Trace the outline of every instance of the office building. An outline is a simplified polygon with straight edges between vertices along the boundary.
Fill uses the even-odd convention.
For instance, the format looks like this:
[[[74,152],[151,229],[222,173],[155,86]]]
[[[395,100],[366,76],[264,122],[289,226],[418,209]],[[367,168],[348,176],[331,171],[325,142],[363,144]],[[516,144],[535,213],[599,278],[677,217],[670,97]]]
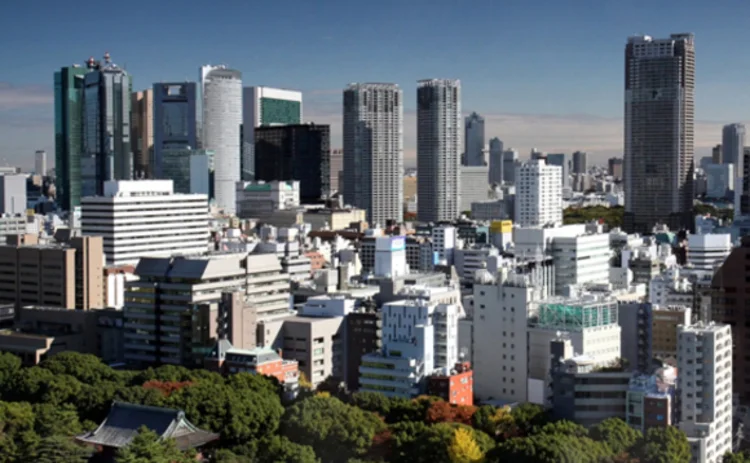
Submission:
[[[297,360],[300,370],[310,382],[314,389],[329,377],[343,378],[344,357],[343,332],[344,317],[337,316],[310,317],[306,316],[294,316],[285,320],[283,326],[283,355],[286,359]]]
[[[548,165],[560,166],[561,170],[561,174],[563,195],[566,197],[570,196],[572,192],[571,190],[570,171],[572,163],[569,155],[562,153],[558,153],[554,154],[548,154],[546,158]]]
[[[343,150],[339,149],[333,149],[330,154],[328,179],[329,191],[326,196],[331,196],[335,193],[342,194],[342,188],[341,186],[344,161]]]
[[[330,154],[330,125],[300,124],[298,125],[262,126],[255,129],[255,179],[261,181],[298,181],[300,185],[300,197],[303,202],[315,202],[326,196],[331,188],[329,184]]]
[[[101,237],[73,237],[68,242],[38,245],[35,235],[28,235],[26,244],[0,246],[0,266],[3,270],[0,279],[0,302],[15,304],[16,309],[29,305],[36,305],[84,310],[103,308],[103,249]]]
[[[735,166],[740,162],[745,145],[745,138],[746,130],[744,124],[734,123],[723,126],[722,130],[721,161],[724,164],[734,164]]]
[[[470,116],[466,117],[464,128],[465,138],[464,159],[463,164],[467,166],[483,166],[487,165],[487,161],[484,157],[485,139],[485,124],[484,118],[475,112],[472,112]]]
[[[154,130],[159,128],[159,124],[154,122],[154,91],[150,89],[131,93],[131,143],[133,155],[134,178],[154,178],[152,169],[153,163],[152,157],[154,153]]]
[[[674,34],[664,40],[645,36],[629,37],[625,50],[625,151],[624,155],[625,193],[624,229],[629,232],[650,233],[655,224],[664,223],[672,230],[693,228],[694,101],[695,79],[695,62],[694,39],[693,34]]]
[[[160,179],[173,181],[173,193],[194,193],[203,194],[210,197],[211,193],[210,183],[213,169],[213,152],[188,148],[169,148],[161,151],[156,177]]]
[[[599,233],[583,233],[575,235],[555,237],[552,242],[552,254],[554,258],[555,272],[555,293],[559,295],[565,294],[567,287],[594,283],[608,284],[611,253],[609,242],[609,234]]]
[[[513,184],[515,183],[515,178],[516,170],[520,165],[518,158],[518,152],[512,148],[503,152],[503,179],[504,183]]]
[[[8,174],[4,175],[0,175],[0,214],[8,214],[13,215],[26,213],[27,207],[27,192],[26,194],[27,179],[25,175],[17,175]]]
[[[294,209],[300,207],[300,185],[298,181],[278,181],[266,182],[261,181],[257,182],[238,182],[236,195],[237,199],[237,217],[242,218],[257,218],[262,219],[271,215],[276,211]]]
[[[735,164],[709,164],[704,170],[706,181],[706,186],[705,197],[711,199],[734,199],[735,181],[735,171],[734,173]]]
[[[573,153],[572,160],[572,174],[586,174],[588,171],[587,156],[586,152],[577,151]]]
[[[225,66],[209,66],[201,66],[200,86],[202,101],[202,148],[213,151],[214,155],[214,195],[217,207],[229,215],[235,214],[235,183],[240,180],[240,127],[243,115],[241,73]]]
[[[153,158],[148,165],[153,168],[153,178],[160,179],[175,179],[166,171],[165,158],[179,156],[174,153],[168,153],[168,151],[179,151],[184,155],[188,155],[187,150],[198,150],[197,121],[197,93],[196,84],[192,82],[183,82],[181,83],[155,83],[151,92],[153,96]],[[180,191],[176,186],[176,191]]]
[[[417,186],[418,208],[417,219],[422,222],[452,221],[460,215],[461,177],[460,173],[462,144],[461,137],[461,92],[460,81],[443,79],[419,80],[417,91],[417,169],[418,175]]]
[[[344,200],[346,204],[367,211],[367,218],[372,226],[378,225],[385,226],[387,220],[402,221],[403,215],[403,95],[397,84],[355,83],[348,86],[344,91],[344,106],[343,137],[344,149],[343,188]]]
[[[35,153],[35,167],[34,174],[42,176],[47,176],[47,155],[46,151],[42,150],[36,150]]]
[[[622,158],[613,157],[608,160],[608,174],[613,177],[615,181],[622,180],[623,176],[623,166],[624,162]]]
[[[102,193],[104,182],[112,180],[128,180],[133,178],[133,157],[131,149],[131,78],[126,71],[112,62],[107,53],[102,62],[90,58],[88,62],[89,72],[85,74],[83,96],[83,154],[81,165],[82,197]]]
[[[490,196],[490,186],[488,182],[489,170],[489,166],[460,166],[460,197],[459,214],[471,210],[471,203],[488,200]]]
[[[208,248],[208,197],[200,194],[174,194],[172,180],[106,181],[103,196],[87,197],[82,200],[81,228],[84,235],[103,237],[107,265],[136,264],[141,257],[165,257],[177,255],[204,254]]]
[[[706,161],[716,164],[723,164],[723,158],[722,145],[717,143],[712,149],[712,156],[709,158],[705,158],[710,161]],[[701,162],[701,167],[704,167]],[[700,160],[703,161],[704,157]]]
[[[732,331],[729,325],[699,323],[692,326],[678,327],[678,356],[680,421],[679,428],[686,434],[691,447],[693,461],[711,463],[721,463],[725,454],[732,451],[732,355]]]
[[[87,67],[74,66],[64,67],[54,74],[55,110],[55,166],[57,197],[57,203],[62,210],[71,211],[80,204],[81,190],[81,156],[84,151],[83,132],[83,100],[84,76],[91,70]]]
[[[492,184],[502,185],[503,181],[503,142],[498,138],[496,137],[489,140],[489,166],[490,168],[488,182]]]
[[[255,129],[259,127],[275,125],[298,125],[303,123],[302,114],[302,95],[299,91],[257,86],[243,88],[242,100],[243,108],[242,137],[242,180],[250,181],[255,179],[255,167],[257,162],[253,153],[256,148]]]
[[[125,323],[125,360],[129,363],[145,365],[166,364],[189,366],[202,366],[205,358],[216,345],[216,340],[225,335],[236,347],[251,349],[257,346],[280,348],[282,323],[263,325],[259,321],[288,317],[290,310],[289,280],[276,257],[272,255],[249,255],[242,253],[191,257],[142,258],[136,267],[135,274],[140,279],[127,283],[124,311]]]
[[[653,316],[653,304],[621,300],[618,305],[618,319],[621,329],[621,358],[626,361],[631,371],[643,372],[650,371],[653,358],[653,338],[652,334]]]
[[[520,227],[539,227],[550,224],[562,224],[562,190],[561,167],[548,165],[542,160],[531,160],[521,165],[516,172],[516,193],[515,224]]]
[[[697,269],[707,270],[713,273],[717,267],[721,266],[732,251],[731,235],[727,234],[715,234],[693,235],[688,235],[687,252],[687,258],[688,264]]]

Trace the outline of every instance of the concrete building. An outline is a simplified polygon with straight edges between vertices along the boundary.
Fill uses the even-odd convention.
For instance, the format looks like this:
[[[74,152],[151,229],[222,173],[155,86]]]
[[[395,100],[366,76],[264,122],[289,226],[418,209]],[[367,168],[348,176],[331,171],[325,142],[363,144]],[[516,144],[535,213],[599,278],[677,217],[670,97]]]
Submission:
[[[485,127],[484,118],[475,112],[465,118],[464,129],[465,136],[464,155],[464,160],[463,164],[466,166],[486,166],[488,161],[484,158],[485,136]]]
[[[215,346],[216,340],[224,336],[238,348],[253,348],[257,346],[280,348],[282,339],[282,320],[290,315],[289,276],[284,273],[277,258],[272,255],[249,255],[240,253],[211,255],[204,257],[142,258],[134,271],[139,280],[130,282],[126,286],[124,313],[125,321],[125,360],[136,365],[169,364],[188,366],[201,366],[205,357]]]
[[[101,237],[73,237],[66,243],[39,245],[34,238],[19,246],[13,245],[0,246],[0,267],[2,271],[0,278],[0,303],[13,303],[18,308],[29,305],[38,305],[82,310],[99,309],[105,307],[103,299],[103,242]]]
[[[20,214],[13,215],[7,214],[2,214],[0,217],[0,237],[6,237],[16,235],[24,235],[27,231],[27,216]]]
[[[104,251],[108,265],[136,264],[141,257],[165,257],[180,254],[201,254],[207,252],[208,240],[208,201],[205,195],[193,195],[173,194],[172,180],[106,181],[103,196],[85,198],[82,202],[81,228],[84,235],[102,236],[104,240]]]
[[[154,151],[154,129],[163,129],[160,123],[154,123],[154,92],[151,88],[144,91],[132,92],[130,96],[131,117],[130,136],[133,154],[133,160],[134,178],[153,178],[153,171],[152,171]]]
[[[731,235],[727,234],[717,234],[695,235],[692,234],[688,236],[688,248],[687,257],[688,263],[697,269],[715,271],[717,267],[720,267],[732,251]]]
[[[47,155],[46,151],[42,150],[36,150],[35,153],[35,167],[34,174],[42,176],[47,176]]]
[[[234,215],[236,206],[235,185],[240,179],[240,129],[243,119],[243,102],[241,72],[222,66],[207,65],[200,68],[200,86],[202,102],[202,148],[213,151],[214,155],[215,176],[214,191],[217,206],[229,215]]]
[[[495,200],[476,201],[471,203],[471,219],[479,221],[488,221],[509,220],[514,217],[514,208],[515,196],[507,199]]]
[[[488,182],[489,170],[489,166],[460,166],[460,186],[460,205],[459,207],[460,213],[471,210],[471,205],[475,202],[488,200],[490,196],[490,186]]]
[[[520,227],[539,227],[547,225],[558,225],[562,223],[562,200],[561,167],[546,165],[543,160],[527,161],[516,170],[516,191],[515,224]]]
[[[700,323],[696,325],[679,328],[678,337],[679,350],[678,355],[680,420],[679,427],[687,436],[691,447],[694,462],[718,463],[722,461],[724,455],[732,450],[732,338],[731,327],[727,325],[707,324]]]
[[[255,173],[256,160],[255,155],[256,142],[255,135],[255,129],[266,126],[277,125],[297,125],[303,123],[302,93],[300,91],[258,86],[243,88],[242,93],[243,116],[242,127],[242,180],[247,181],[256,180]]]
[[[744,147],[746,146],[745,141],[746,130],[744,124],[736,123],[726,125],[722,128],[721,163],[726,164],[733,164],[736,166],[740,163],[743,153]]]
[[[611,253],[608,234],[598,233],[585,233],[575,236],[561,236],[553,238],[551,251],[555,262],[555,294],[564,294],[568,286],[579,285],[590,283],[600,283],[605,284],[609,283],[609,272]]]
[[[640,372],[650,371],[653,357],[653,304],[621,300],[618,303],[618,321],[621,328],[621,352],[620,357],[626,361],[631,371]]]
[[[631,378],[627,393],[626,421],[629,425],[645,434],[650,428],[664,428],[677,425],[677,411],[678,413],[676,386],[677,378],[677,370],[673,367],[664,367],[659,369],[652,375],[642,374]]]
[[[296,316],[285,319],[283,329],[283,354],[286,359],[297,360],[300,370],[310,382],[314,389],[327,378],[331,376],[342,379],[344,362],[343,327],[344,317],[316,317]]]
[[[469,406],[473,406],[473,371],[469,362],[458,362],[453,368],[444,368],[437,371],[428,377],[427,392],[430,396],[439,397],[452,405]]]
[[[679,326],[690,326],[692,323],[692,311],[690,307],[680,306],[661,306],[655,305],[652,309],[652,325],[651,329],[652,343],[652,355],[656,358],[668,363],[676,366],[678,350],[677,335]]]
[[[138,278],[134,275],[135,267],[131,265],[124,265],[122,266],[105,266],[103,270],[103,307],[118,309],[122,309],[125,301],[124,297],[126,284]]]
[[[363,356],[377,352],[382,348],[382,313],[374,311],[361,310],[347,314],[345,320],[346,327],[345,331],[346,335],[345,354],[346,359],[344,371],[344,380],[349,391],[356,391],[360,389],[359,373]]]
[[[387,220],[402,221],[403,214],[403,93],[396,84],[363,83],[348,85],[344,92],[344,110],[343,133],[344,156],[343,169],[343,194],[346,204],[367,211],[367,218],[371,225],[385,225]]]
[[[0,214],[9,214],[13,215],[20,214],[25,214],[27,209],[26,179],[26,175],[9,175],[0,175]]]
[[[561,170],[561,181],[563,197],[568,198],[572,196],[571,178],[570,173],[572,165],[572,162],[569,155],[564,153],[557,153],[553,154],[548,154],[546,158],[548,165],[560,166]]]
[[[274,211],[294,209],[300,207],[300,181],[274,181],[268,182],[260,181],[258,182],[238,182],[236,188],[237,205],[236,209],[238,218],[264,218],[272,215]]]
[[[169,166],[177,161],[173,158],[189,157],[194,151],[199,149],[197,127],[198,114],[197,87],[194,82],[154,83],[152,93],[154,98],[153,121],[153,156],[148,165],[154,175],[146,178],[167,179],[174,179],[174,169]]]
[[[419,221],[427,222],[452,221],[461,214],[461,155],[462,147],[461,90],[460,81],[444,79],[419,80],[417,91],[417,164],[418,178],[417,187],[418,207],[417,216]],[[485,170],[485,182],[488,175]]]
[[[503,152],[503,160],[502,164],[503,180],[504,183],[513,184],[515,183],[515,178],[516,170],[520,165],[518,158],[518,152],[512,148]]]
[[[339,149],[333,149],[331,152],[329,166],[328,178],[329,192],[325,194],[330,197],[335,193],[342,194],[342,175],[344,163],[343,150]]]
[[[693,228],[694,113],[695,61],[694,36],[690,34],[672,34],[668,39],[657,39],[647,36],[630,37],[625,48],[625,135],[624,172],[625,204],[624,229],[629,232],[650,233],[654,225],[665,222],[673,230]],[[653,84],[657,78],[659,85]]]
[[[504,160],[503,142],[498,138],[496,137],[489,140],[489,166],[490,168],[488,180],[490,184],[495,184],[502,185],[504,178],[503,174]]]
[[[301,124],[297,125],[267,126],[255,128],[255,141],[254,158],[255,162],[254,175],[255,180],[270,181],[298,181],[300,185],[300,195],[303,202],[315,202],[326,196],[330,190],[329,180],[330,148],[330,125]]]

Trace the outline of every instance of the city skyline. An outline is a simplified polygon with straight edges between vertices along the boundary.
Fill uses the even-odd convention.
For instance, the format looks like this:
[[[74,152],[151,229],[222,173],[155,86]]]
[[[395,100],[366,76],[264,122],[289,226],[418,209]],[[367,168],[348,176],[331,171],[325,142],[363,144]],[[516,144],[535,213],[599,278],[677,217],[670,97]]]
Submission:
[[[600,6],[593,22],[590,14],[583,3],[571,7],[545,1],[544,15],[515,1],[500,6],[481,1],[468,8],[446,2],[439,15],[420,8],[421,0],[403,6],[389,1],[361,28],[342,20],[348,17],[335,0],[324,6],[301,6],[296,15],[273,15],[278,6],[266,5],[249,17],[241,4],[209,12],[186,11],[184,21],[224,24],[244,19],[243,37],[223,33],[197,44],[188,28],[146,26],[169,12],[169,5],[160,5],[142,26],[143,32],[134,38],[127,24],[133,24],[141,1],[136,1],[113,28],[106,44],[89,44],[82,27],[61,38],[45,31],[21,45],[0,50],[5,63],[21,63],[4,69],[0,81],[0,139],[5,141],[0,161],[32,167],[34,150],[54,152],[52,78],[54,70],[108,52],[134,76],[133,90],[144,90],[161,81],[195,81],[196,68],[205,63],[222,63],[244,72],[244,84],[301,90],[305,101],[305,120],[331,125],[332,147],[341,147],[341,92],[349,82],[381,81],[399,84],[405,93],[404,123],[405,165],[416,165],[415,80],[437,76],[461,79],[463,86],[463,117],[475,110],[486,119],[486,138],[498,137],[525,157],[533,146],[547,152],[588,151],[597,164],[623,152],[623,121],[621,49],[628,36],[642,33],[658,37],[679,32],[695,32],[699,59],[696,72],[696,158],[710,154],[710,147],[721,141],[721,126],[732,122],[749,123],[741,109],[750,104],[750,95],[738,90],[750,66],[742,62],[728,70],[724,64],[732,50],[725,46],[745,33],[740,19],[750,6],[734,0],[710,7],[695,1],[671,2],[649,7],[650,15],[639,15],[638,2]],[[22,33],[41,19],[30,6],[13,5],[0,35],[9,43],[17,43]],[[48,17],[74,25],[104,17],[106,11],[85,0],[81,13],[61,9]],[[456,21],[456,33],[439,37],[431,32],[450,21]],[[319,24],[299,27],[309,8],[322,18]],[[501,26],[488,29],[480,26],[502,16]],[[290,33],[283,37],[269,33],[281,27]],[[175,53],[185,44],[191,45],[191,54]],[[438,47],[441,53],[425,53]]]

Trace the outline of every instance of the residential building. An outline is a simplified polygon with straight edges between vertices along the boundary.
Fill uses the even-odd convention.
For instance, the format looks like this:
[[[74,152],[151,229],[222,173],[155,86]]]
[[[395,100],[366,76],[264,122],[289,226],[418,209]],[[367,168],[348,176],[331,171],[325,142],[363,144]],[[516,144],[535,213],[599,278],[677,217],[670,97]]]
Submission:
[[[300,181],[273,181],[269,182],[260,181],[256,182],[238,182],[236,188],[237,205],[236,209],[238,218],[263,218],[271,215],[274,211],[294,209],[300,207]]]
[[[36,305],[84,310],[104,308],[103,293],[103,242],[101,237],[73,237],[67,243],[37,244],[35,238],[26,242],[29,244],[0,246],[0,265],[3,269],[0,280],[0,303],[14,303],[17,309],[29,305]]]
[[[539,227],[547,225],[558,225],[562,223],[562,199],[561,168],[557,166],[546,165],[544,160],[533,160],[522,164],[516,171],[516,193],[515,224],[520,227]]]
[[[26,184],[27,179],[25,175],[17,175],[8,174],[4,175],[0,175],[0,214],[8,214],[13,215],[26,213],[27,207],[27,201]]]
[[[625,48],[625,149],[624,157],[625,199],[624,229],[629,232],[650,233],[655,224],[664,223],[672,230],[693,228],[694,112],[695,66],[694,36],[690,34],[672,34],[668,39],[657,39],[647,36],[630,37]]]
[[[452,405],[469,406],[473,406],[473,371],[469,362],[458,362],[454,367],[438,370],[427,378],[427,392],[430,396],[439,397]]]
[[[678,336],[678,366],[679,378],[678,389],[680,409],[680,420],[679,427],[687,436],[694,462],[720,463],[726,453],[731,452],[733,439],[732,430],[732,331],[729,325],[699,323],[695,325],[679,327]]]
[[[486,166],[488,161],[484,158],[485,136],[485,124],[484,118],[475,112],[472,112],[465,120],[464,128],[465,134],[464,160],[463,165],[468,166]]]
[[[83,100],[84,76],[91,70],[87,67],[74,65],[69,67],[64,67],[54,74],[55,122],[55,171],[56,177],[57,203],[62,210],[71,211],[80,204],[81,190],[81,156],[84,152],[83,131],[84,104]]]
[[[256,146],[255,130],[260,127],[275,125],[298,125],[303,123],[302,112],[302,93],[298,91],[257,86],[243,88],[242,93],[243,114],[242,129],[242,180],[247,181],[256,180],[255,169],[257,162],[254,154]]]
[[[204,254],[208,247],[208,197],[198,194],[174,194],[172,180],[106,181],[103,196],[90,197],[82,199],[81,228],[84,235],[103,236],[105,253],[107,265],[136,264],[141,257],[166,257],[181,254]]]
[[[330,142],[330,125],[300,124],[296,125],[268,126],[255,128],[255,148],[254,152],[255,162],[255,179],[268,182],[297,180],[300,186],[300,196],[303,202],[315,202],[326,196],[331,188],[329,184]]]
[[[159,123],[154,124],[154,90],[148,89],[146,90],[132,93],[130,102],[131,110],[131,132],[130,137],[133,154],[133,160],[134,178],[154,178],[152,168],[154,160],[152,158],[154,154],[154,130],[161,128]]]
[[[669,366],[660,368],[652,375],[646,374],[637,375],[631,378],[627,394],[626,421],[629,425],[645,434],[650,428],[664,428],[677,425],[677,412],[678,412],[676,387],[677,379],[677,369]]]
[[[587,153],[585,152],[577,151],[573,153],[572,160],[572,174],[578,174],[583,175],[588,172],[587,157]]]
[[[344,156],[343,169],[343,195],[346,204],[367,211],[367,220],[374,226],[379,224],[383,227],[388,219],[401,221],[403,217],[403,95],[397,84],[355,83],[348,86],[344,91],[344,110],[343,133]]]
[[[243,117],[243,102],[241,72],[224,66],[214,66],[208,65],[201,67],[200,87],[202,100],[202,148],[213,151],[214,155],[214,193],[217,206],[228,215],[234,215],[236,206],[235,185],[240,179],[240,127]]]
[[[498,138],[496,137],[489,140],[489,164],[490,170],[488,179],[490,184],[495,184],[502,185],[504,180],[503,169],[504,165],[503,142]]]
[[[174,179],[171,175],[174,169],[169,166],[175,162],[169,158],[180,157],[188,157],[192,154],[192,150],[198,150],[197,116],[197,88],[195,82],[169,83],[155,83],[151,92],[153,96],[153,158],[149,160],[148,166],[153,172],[153,177],[147,178],[166,179]]]
[[[417,219],[422,222],[452,221],[460,215],[461,175],[461,153],[462,149],[461,130],[461,92],[460,81],[444,79],[419,80],[417,91],[417,167],[418,177],[417,186],[418,208]]]
[[[42,176],[47,176],[47,155],[46,151],[42,150],[36,150],[35,153],[35,165],[34,174]]]
[[[471,210],[472,203],[489,199],[490,195],[490,186],[488,182],[489,170],[489,166],[460,166],[460,197],[459,214]]]
[[[81,163],[82,197],[102,193],[104,182],[112,180],[128,180],[133,178],[133,157],[131,149],[130,105],[131,101],[131,75],[111,61],[109,54],[105,54],[103,61],[96,61],[92,58],[88,61],[89,72],[85,74],[83,96],[83,156]]]
[[[746,130],[744,124],[736,123],[726,125],[722,128],[721,161],[724,164],[733,164],[737,166],[741,160],[741,159],[745,145],[745,138]]]

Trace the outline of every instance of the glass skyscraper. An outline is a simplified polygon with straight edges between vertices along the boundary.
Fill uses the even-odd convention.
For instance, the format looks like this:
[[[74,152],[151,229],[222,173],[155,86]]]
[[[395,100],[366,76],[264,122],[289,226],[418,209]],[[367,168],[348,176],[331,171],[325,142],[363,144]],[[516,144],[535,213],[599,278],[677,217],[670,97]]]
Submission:
[[[165,178],[163,166],[166,150],[178,150],[183,153],[188,149],[197,149],[197,125],[196,84],[192,82],[184,82],[182,83],[157,83],[153,85],[154,103],[154,144],[153,171],[156,178]]]
[[[55,104],[55,163],[57,198],[58,205],[62,210],[72,211],[75,206],[80,206],[81,190],[81,173],[80,160],[83,149],[83,98],[84,76],[90,69],[83,67],[74,66],[62,68],[54,74]]]

